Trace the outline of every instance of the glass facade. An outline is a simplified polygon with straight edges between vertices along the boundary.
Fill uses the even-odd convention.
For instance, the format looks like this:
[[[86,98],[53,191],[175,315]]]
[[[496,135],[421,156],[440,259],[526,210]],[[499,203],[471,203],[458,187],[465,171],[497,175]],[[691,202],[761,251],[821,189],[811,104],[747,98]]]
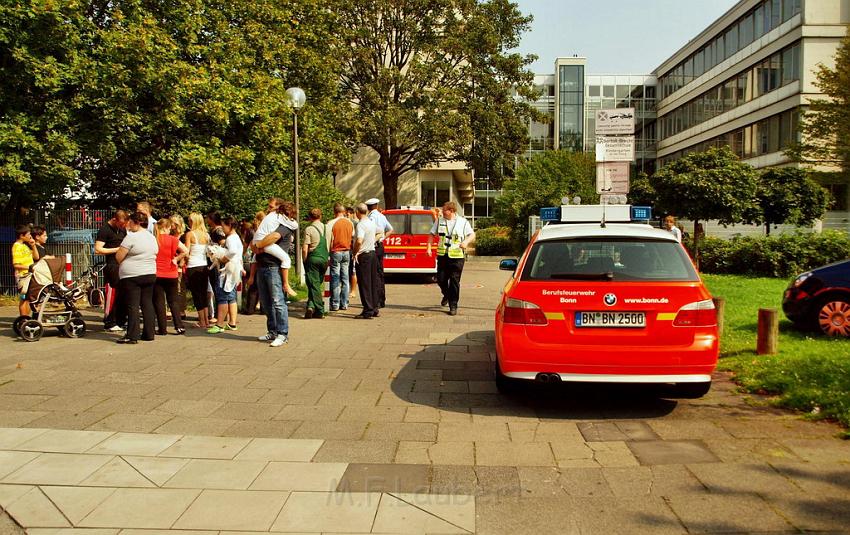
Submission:
[[[747,159],[782,151],[794,142],[798,141],[799,135],[798,127],[800,118],[799,109],[792,109],[738,129],[723,134],[703,142],[691,146],[684,150],[667,155],[660,159],[660,166],[693,152],[702,152],[714,147],[729,146],[736,155],[743,159]]]
[[[554,149],[554,128],[555,84],[553,75],[536,75],[534,84],[539,96],[532,104],[536,110],[544,116],[546,120],[540,122],[532,120],[529,125],[529,146],[525,153],[526,159],[537,153]]]
[[[734,108],[800,79],[802,73],[801,62],[801,44],[797,42],[753,66],[753,67],[719,84],[659,119],[662,140],[672,136],[713,118]]]
[[[583,144],[583,118],[585,85],[584,80],[584,65],[560,65],[558,74],[559,120],[557,125],[559,137],[559,148],[563,149],[582,150]]]
[[[658,79],[662,99],[683,88],[712,68],[791,18],[801,12],[801,0],[763,0],[760,4],[741,17],[722,33],[693,54],[681,62]]]

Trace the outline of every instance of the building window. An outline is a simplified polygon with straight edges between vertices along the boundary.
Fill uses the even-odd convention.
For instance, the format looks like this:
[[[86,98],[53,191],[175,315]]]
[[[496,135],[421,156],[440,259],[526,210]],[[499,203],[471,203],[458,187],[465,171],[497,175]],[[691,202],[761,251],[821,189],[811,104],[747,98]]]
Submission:
[[[829,191],[832,199],[832,203],[829,209],[835,211],[844,211],[848,210],[848,184],[827,184],[823,186]]]
[[[561,65],[559,69],[560,86],[559,103],[559,148],[565,148],[579,151],[583,149],[583,121],[584,99],[584,65]]]
[[[601,96],[601,87],[597,85],[592,85],[588,86],[588,96],[593,97],[597,97]]]

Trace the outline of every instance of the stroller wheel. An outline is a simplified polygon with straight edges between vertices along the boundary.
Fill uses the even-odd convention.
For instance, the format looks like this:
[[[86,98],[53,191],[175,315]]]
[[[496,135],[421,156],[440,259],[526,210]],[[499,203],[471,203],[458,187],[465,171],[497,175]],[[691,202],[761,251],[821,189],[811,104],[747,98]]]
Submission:
[[[79,318],[75,317],[68,320],[64,325],[62,329],[65,335],[71,338],[77,338],[85,336],[86,332],[86,326],[85,321]]]
[[[12,325],[14,332],[16,336],[21,336],[21,326],[26,320],[30,319],[30,316],[18,316],[14,321]]]
[[[41,337],[44,331],[42,324],[38,321],[33,319],[28,319],[21,323],[20,329],[21,331],[20,335],[25,341],[32,342],[38,341]]]

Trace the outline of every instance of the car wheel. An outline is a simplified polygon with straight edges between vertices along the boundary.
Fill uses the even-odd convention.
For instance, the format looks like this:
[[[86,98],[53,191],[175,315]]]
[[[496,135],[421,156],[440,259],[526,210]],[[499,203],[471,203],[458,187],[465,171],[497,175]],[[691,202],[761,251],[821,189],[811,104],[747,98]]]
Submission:
[[[20,327],[20,335],[26,342],[33,342],[37,341],[42,337],[44,330],[43,326],[39,321],[32,319],[28,319],[23,321]]]
[[[712,385],[711,380],[707,382],[687,383],[677,383],[673,390],[675,397],[686,399],[697,399],[706,395],[709,391]]]
[[[497,357],[495,364],[495,380],[498,392],[504,395],[510,395],[516,393],[518,389],[518,380],[507,377],[501,371]]]
[[[840,297],[833,297],[822,300],[817,308],[817,324],[821,331],[827,335],[832,336],[839,336],[846,337],[850,336],[850,303],[846,298]]]

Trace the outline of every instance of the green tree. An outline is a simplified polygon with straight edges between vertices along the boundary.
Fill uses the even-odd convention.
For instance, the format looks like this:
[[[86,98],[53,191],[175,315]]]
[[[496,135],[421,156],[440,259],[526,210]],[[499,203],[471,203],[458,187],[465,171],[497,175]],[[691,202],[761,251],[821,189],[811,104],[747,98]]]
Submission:
[[[521,164],[514,179],[505,181],[503,195],[496,200],[496,211],[495,218],[499,225],[510,227],[513,231],[514,242],[519,246],[527,242],[529,216],[538,215],[541,207],[562,205],[561,200],[564,196],[580,196],[583,204],[594,204],[599,198],[595,189],[595,173],[596,165],[594,157],[589,154],[565,150],[543,152]]]
[[[823,216],[828,208],[830,201],[829,193],[804,170],[796,168],[771,168],[761,174],[758,195],[758,203],[762,212],[761,219],[765,226],[766,234],[770,235],[771,225],[777,225],[786,223],[801,226],[810,225]]]
[[[61,198],[67,190],[77,188],[78,172],[74,165],[79,151],[76,140],[77,129],[68,102],[82,80],[86,61],[84,47],[87,22],[81,5],[70,2],[33,1],[24,2],[3,2],[0,9],[0,207],[5,211],[41,206]]]
[[[850,29],[843,39],[835,55],[835,69],[820,63],[817,70],[815,86],[828,98],[812,98],[800,124],[801,140],[786,152],[797,161],[812,164],[825,164],[838,166],[845,181],[850,181]]]
[[[630,190],[628,196],[629,201],[632,205],[645,206],[656,206],[656,193],[653,187],[649,176],[643,172],[639,172],[635,177],[631,179]],[[662,214],[656,214],[660,216]]]
[[[444,160],[466,160],[486,175],[499,177],[508,154],[517,154],[524,146],[527,136],[526,120],[534,114],[529,106],[513,101],[512,96],[516,86],[523,93],[531,91],[532,74],[525,69],[533,58],[507,52],[518,44],[519,35],[529,27],[530,17],[523,17],[515,4],[505,0],[365,0],[341,4],[340,18],[347,40],[343,57],[342,93],[357,112],[353,138],[377,152],[386,206],[397,206],[398,177],[407,172]]]
[[[709,149],[702,153],[692,153],[668,164],[657,171],[650,180],[656,195],[657,207],[661,212],[673,214],[692,220],[694,224],[693,243],[695,260],[699,261],[699,229],[701,221],[718,220],[721,224],[752,223],[760,220],[760,210],[757,202],[759,175],[755,169],[743,162],[727,147]]]

